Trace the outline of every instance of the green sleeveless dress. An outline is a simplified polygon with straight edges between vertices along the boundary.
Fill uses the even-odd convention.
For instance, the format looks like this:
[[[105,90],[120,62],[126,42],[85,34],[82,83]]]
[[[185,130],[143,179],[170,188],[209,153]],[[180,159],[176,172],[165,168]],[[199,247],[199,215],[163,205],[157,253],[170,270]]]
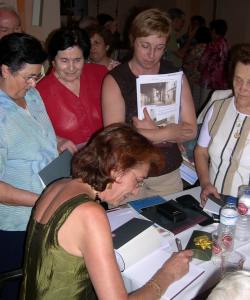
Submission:
[[[58,244],[57,235],[60,228],[70,214],[77,206],[90,200],[87,195],[79,195],[62,204],[50,219],[47,224],[42,224],[35,221],[33,217],[34,209],[31,218],[28,229],[26,247],[24,266],[24,278],[19,299],[26,300],[79,300],[96,300],[97,298],[93,287],[83,258],[72,255],[68,253]]]

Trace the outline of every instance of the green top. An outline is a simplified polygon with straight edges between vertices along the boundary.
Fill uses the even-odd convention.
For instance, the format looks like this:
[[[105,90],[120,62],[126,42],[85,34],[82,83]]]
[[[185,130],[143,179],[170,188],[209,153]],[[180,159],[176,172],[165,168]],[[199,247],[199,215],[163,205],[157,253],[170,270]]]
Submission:
[[[28,228],[25,256],[24,269],[24,279],[21,290],[20,299],[33,300],[37,300],[41,299],[46,300],[74,300],[79,299],[96,300],[97,298],[94,290],[83,258],[71,255],[62,248],[58,243],[57,237],[59,230],[70,214],[77,206],[90,200],[87,195],[79,195],[63,203],[56,211],[46,224],[41,224],[33,219],[34,209],[32,215]]]

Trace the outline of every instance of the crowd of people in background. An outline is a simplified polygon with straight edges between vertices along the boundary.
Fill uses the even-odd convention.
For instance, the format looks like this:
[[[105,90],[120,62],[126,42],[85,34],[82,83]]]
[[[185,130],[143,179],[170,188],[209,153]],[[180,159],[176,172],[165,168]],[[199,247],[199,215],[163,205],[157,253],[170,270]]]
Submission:
[[[212,20],[207,27],[205,18],[198,15],[192,16],[187,31],[183,33],[186,20],[185,13],[177,7],[165,11],[154,8],[137,11],[133,18],[128,17],[127,36],[121,36],[115,19],[107,14],[83,17],[76,25],[55,29],[48,37],[45,48],[35,37],[22,32],[20,18],[13,8],[0,4],[0,241],[0,273],[21,267],[23,262],[25,241],[27,237],[23,284],[21,295],[22,299],[35,299],[45,295],[49,299],[65,297],[69,299],[127,299],[158,299],[171,283],[182,277],[188,270],[188,264],[192,257],[192,251],[184,251],[173,255],[151,279],[139,290],[128,296],[125,289],[114,257],[111,234],[105,212],[99,204],[104,201],[114,206],[132,199],[155,195],[166,195],[183,190],[183,184],[180,174],[182,144],[191,142],[195,149],[195,162],[202,190],[201,199],[204,205],[209,194],[219,197],[223,194],[236,196],[238,186],[249,182],[250,170],[249,148],[250,130],[250,44],[237,45],[230,53],[226,38],[227,22],[221,19]],[[159,127],[150,117],[149,113],[145,108],[143,121],[137,118],[136,78],[141,75],[152,75],[176,72],[184,71],[182,82],[179,123]],[[67,148],[73,154],[72,179],[64,179],[52,184],[44,191],[37,173]],[[18,282],[5,290],[4,299],[17,299],[18,287]],[[197,118],[200,112],[201,131],[198,139]],[[43,64],[47,58],[50,66],[44,75]],[[59,286],[57,272],[63,272]],[[38,263],[40,267],[38,275],[36,268]],[[72,283],[71,291],[66,285]],[[98,261],[98,270],[93,262]]]
[[[178,69],[184,71],[189,83],[194,101],[196,114],[199,114],[214,90],[229,88],[228,80],[227,67],[229,52],[229,46],[225,37],[227,30],[227,24],[225,20],[217,19],[212,21],[207,25],[205,18],[199,15],[192,16],[186,32],[183,33],[186,23],[186,17],[184,11],[178,8],[169,8],[167,12],[171,21],[171,34],[167,42],[167,47],[161,59],[169,61]],[[125,62],[130,60],[132,56],[130,33],[127,32],[130,27],[132,18],[128,17],[126,24],[125,34],[122,38],[118,31],[116,19],[106,14],[101,14],[96,17],[88,16],[83,17],[79,22],[79,27],[88,31],[92,40],[92,48],[89,62],[104,64],[110,70],[119,63]],[[141,11],[138,9],[130,14],[133,18]]]

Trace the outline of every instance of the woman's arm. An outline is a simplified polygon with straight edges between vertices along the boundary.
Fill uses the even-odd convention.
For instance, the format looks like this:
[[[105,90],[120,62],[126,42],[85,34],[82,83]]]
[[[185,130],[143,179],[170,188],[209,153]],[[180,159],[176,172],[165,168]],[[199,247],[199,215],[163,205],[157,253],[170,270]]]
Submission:
[[[138,299],[147,300],[159,299],[164,293],[171,284],[181,278],[188,272],[189,268],[189,263],[192,257],[192,251],[187,250],[181,252],[175,253],[170,257],[149,281],[140,289],[131,294],[128,299],[134,300]],[[153,284],[150,284],[150,281],[153,282]]]
[[[196,170],[199,178],[201,189],[201,196],[200,194],[201,200],[201,204],[204,206],[207,200],[207,198],[209,194],[213,194],[215,197],[220,198],[220,196],[218,193],[217,189],[212,184],[210,181],[209,174],[209,159],[208,148],[197,145],[194,152]]]
[[[211,140],[211,137],[209,131],[209,123],[211,119],[213,111],[213,107],[211,107],[207,113],[203,122],[196,147],[194,151],[195,164],[199,179],[201,187],[201,196],[200,194],[201,202],[202,206],[204,206],[207,200],[207,196],[212,193],[215,197],[220,198],[220,197],[216,188],[212,184],[210,181],[209,172],[209,158],[208,147]]]
[[[16,206],[14,205],[23,206],[28,206],[32,207],[35,203],[39,196],[38,194],[24,190],[16,188],[11,185],[4,182],[0,182],[0,203],[7,205],[11,205]]]
[[[107,75],[104,80],[103,82],[102,89],[102,108],[103,120],[104,126],[107,126],[113,123],[120,122],[125,122],[125,105],[124,100],[119,87],[115,80],[114,79],[111,75]]]
[[[59,244],[67,250],[67,246],[65,248],[65,240],[62,240],[63,229],[67,231],[70,242],[68,240],[67,245],[71,245],[77,244],[76,251],[77,255],[77,248],[83,257],[91,279],[99,300],[117,300],[134,299],[153,300],[159,298],[159,291],[154,284],[147,284],[142,288],[128,296],[119,270],[116,261],[114,253],[112,239],[108,220],[104,211],[100,206],[95,203],[88,203],[80,206],[73,212],[69,218],[74,218],[65,222],[59,232]],[[192,255],[192,251],[184,251],[173,255],[153,277],[154,281],[159,287],[162,294],[168,286],[176,280],[183,276],[188,270],[189,262]],[[66,230],[65,225],[70,222],[73,230]],[[74,237],[71,236],[74,231]]]
[[[179,143],[191,140],[196,136],[197,130],[196,119],[193,101],[189,86],[187,80],[184,75],[181,97],[180,118],[179,124],[169,124],[165,127],[157,128],[154,123],[150,118],[149,114],[144,110],[144,119],[140,121],[137,117],[133,118],[133,122],[138,131],[149,139],[154,143],[160,143],[165,141],[172,142],[177,142]]]

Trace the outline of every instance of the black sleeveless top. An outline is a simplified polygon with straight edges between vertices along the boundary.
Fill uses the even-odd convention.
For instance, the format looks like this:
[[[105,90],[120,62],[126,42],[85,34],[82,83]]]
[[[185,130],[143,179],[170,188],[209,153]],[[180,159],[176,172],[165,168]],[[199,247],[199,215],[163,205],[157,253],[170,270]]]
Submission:
[[[137,116],[137,107],[136,84],[136,77],[131,71],[128,63],[124,63],[111,70],[109,73],[116,81],[120,89],[125,102],[125,108],[126,112],[125,119],[126,123],[132,124],[132,117]],[[179,168],[182,162],[182,157],[179,149],[176,143],[165,142],[157,145],[162,149],[162,151],[165,157],[165,167],[159,175],[169,173]],[[178,71],[173,65],[166,61],[161,61],[160,67],[159,74],[173,73]],[[150,174],[150,176],[154,176],[157,174]]]

